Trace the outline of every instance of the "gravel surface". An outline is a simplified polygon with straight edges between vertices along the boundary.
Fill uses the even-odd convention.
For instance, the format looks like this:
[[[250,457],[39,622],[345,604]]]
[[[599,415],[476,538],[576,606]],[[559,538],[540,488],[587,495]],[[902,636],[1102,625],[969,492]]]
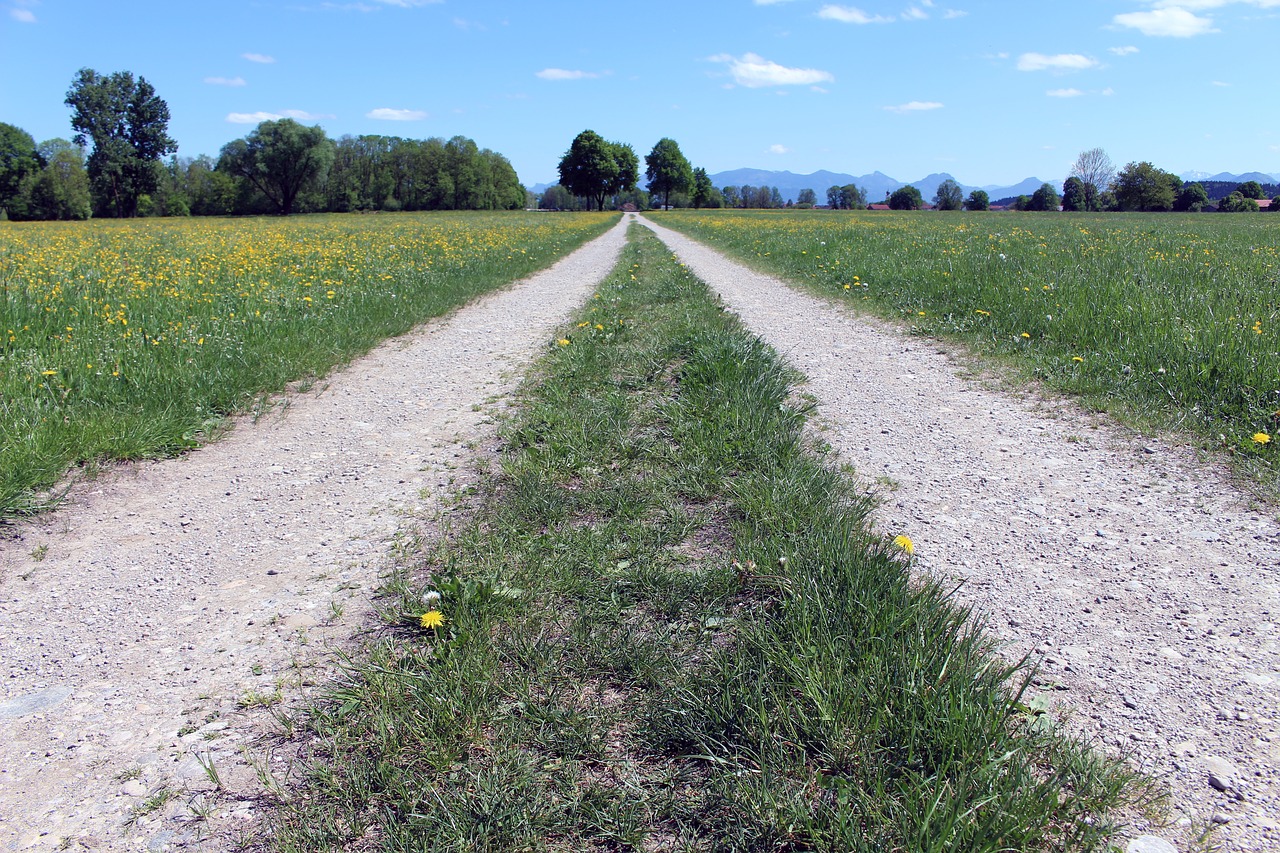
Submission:
[[[0,849],[164,850],[193,844],[212,832],[211,849],[231,849],[236,825],[252,827],[257,770],[281,771],[278,760],[247,766],[244,751],[270,720],[258,708],[320,676],[311,669],[360,626],[397,531],[440,510],[476,445],[491,436],[492,410],[515,386],[538,349],[616,263],[627,227],[623,223],[552,268],[384,345],[255,422],[241,421],[226,439],[179,459],[129,466],[74,489],[68,504],[33,521],[0,529]],[[215,796],[208,763],[235,796]]]
[[[1030,654],[1043,662],[1036,685],[1062,711],[1073,709],[1072,725],[1114,749],[1129,750],[1140,766],[1167,782],[1182,827],[1131,840],[1133,849],[1157,849],[1161,833],[1181,846],[1194,825],[1217,825],[1216,839],[1226,851],[1280,851],[1280,530],[1274,506],[1258,506],[1219,469],[1180,446],[1134,435],[1068,403],[998,389],[968,376],[966,359],[900,328],[858,315],[845,306],[803,294],[671,231],[645,221],[748,325],[809,377],[805,390],[816,397],[823,436],[884,497],[877,524],[887,535],[906,534],[914,541],[917,566],[962,583],[957,598],[985,615],[1012,657]]]

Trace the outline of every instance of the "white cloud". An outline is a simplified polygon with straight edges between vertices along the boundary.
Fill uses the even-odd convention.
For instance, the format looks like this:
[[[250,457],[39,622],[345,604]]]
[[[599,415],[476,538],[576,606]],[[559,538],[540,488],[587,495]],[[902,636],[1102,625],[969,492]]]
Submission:
[[[1139,48],[1135,46],[1127,46],[1115,47],[1109,48],[1109,52],[1117,56],[1125,56],[1135,54],[1139,52]]]
[[[727,63],[731,74],[737,84],[749,88],[790,85],[814,85],[825,82],[834,82],[835,78],[831,73],[817,69],[787,67],[771,61],[753,53],[747,53],[740,57],[723,54],[710,57],[708,61]]]
[[[379,120],[400,121],[420,121],[428,118],[428,113],[420,110],[385,108],[376,108],[365,114],[367,118]]]
[[[231,113],[227,115],[226,122],[237,124],[256,124],[266,121],[278,120],[285,117],[283,115],[274,113],[260,111],[252,113]]]
[[[930,16],[924,10],[918,7],[912,6],[902,13],[902,18],[906,20],[926,20]]]
[[[955,9],[946,9],[943,15],[944,19],[949,20],[955,19],[967,16],[969,12]]]
[[[24,23],[33,24],[37,22],[35,14],[28,9],[20,8],[15,8],[10,10],[10,16],[15,20]]]
[[[534,75],[541,79],[553,81],[578,80],[581,79],[595,79],[601,77],[602,73],[579,70],[572,70],[556,68],[547,68],[539,71]]]
[[[212,76],[203,78],[204,84],[233,87],[242,87],[248,84],[242,77],[229,78]]]
[[[912,112],[929,111],[944,108],[943,104],[939,102],[930,102],[912,101],[904,104],[893,106],[886,106],[882,109],[900,114],[907,114]]]
[[[301,110],[289,109],[277,113],[273,112],[261,111],[250,113],[229,113],[225,120],[230,123],[241,124],[256,124],[266,121],[271,121],[289,118],[300,121],[314,121],[337,118],[331,114],[316,114]]]
[[[1148,36],[1185,38],[1219,31],[1214,28],[1212,19],[1198,16],[1184,8],[1179,7],[1155,8],[1151,11],[1127,13],[1114,16],[1113,22],[1118,25],[1138,30]]]
[[[1108,87],[1101,90],[1100,94],[1107,97],[1113,96],[1115,93],[1115,89]]]
[[[1071,88],[1049,90],[1045,93],[1051,97],[1065,98],[1082,97],[1085,93],[1079,89]]]
[[[1078,54],[1070,54],[1046,55],[1032,52],[1023,54],[1018,58],[1017,67],[1019,71],[1036,71],[1049,70],[1059,72],[1083,70],[1099,66],[1097,60]]]
[[[1223,81],[1219,81],[1215,80],[1216,81],[1212,81],[1212,85],[1216,87],[1230,87],[1229,83]]]
[[[772,154],[780,155],[790,153],[790,149],[781,144],[775,144],[770,146],[768,150]]]
[[[276,62],[275,58],[269,55],[254,53],[244,53],[241,57],[249,61],[261,64],[272,64]]]
[[[1155,8],[1179,8],[1191,10],[1198,10],[1219,8],[1236,3],[1240,3],[1266,9],[1280,7],[1280,0],[1156,0],[1150,4]]]
[[[819,18],[845,23],[861,25],[876,23],[891,23],[894,18],[877,15],[871,15],[855,7],[843,6],[831,4],[822,7],[817,14]]]

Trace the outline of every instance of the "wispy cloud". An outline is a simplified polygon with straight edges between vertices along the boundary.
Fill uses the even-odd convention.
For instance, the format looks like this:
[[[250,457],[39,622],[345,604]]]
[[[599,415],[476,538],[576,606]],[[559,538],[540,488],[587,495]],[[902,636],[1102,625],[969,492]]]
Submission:
[[[376,108],[365,114],[366,118],[393,121],[420,121],[428,118],[428,113],[420,110],[385,108]]]
[[[37,23],[37,19],[35,15],[31,10],[24,8],[14,8],[10,10],[10,16],[15,20],[22,23],[33,24]]]
[[[224,77],[211,76],[203,78],[203,82],[210,85],[214,85],[232,87],[242,87],[247,85],[246,81],[241,77],[228,78]]]
[[[1023,54],[1018,58],[1017,65],[1018,70],[1031,72],[1048,70],[1058,72],[1079,71],[1097,67],[1099,63],[1094,59],[1078,54],[1066,54],[1048,55],[1032,52]]]
[[[920,7],[911,6],[901,14],[904,20],[928,20],[929,14]]]
[[[890,23],[895,20],[891,17],[870,14],[856,7],[831,4],[822,7],[817,14],[819,18],[836,21],[842,23],[862,25],[878,23]]]
[[[318,114],[302,110],[288,109],[277,113],[273,112],[261,111],[250,113],[229,113],[226,118],[227,122],[237,124],[256,124],[266,121],[273,121],[288,118],[300,121],[314,121],[337,118],[332,114]]]
[[[774,144],[769,147],[768,151],[772,154],[780,155],[789,153],[790,149],[784,145],[780,144]]]
[[[543,80],[556,81],[562,81],[601,78],[606,72],[596,72],[581,70],[573,70],[550,67],[536,72],[535,76]]]
[[[749,88],[760,88],[773,86],[806,85],[812,86],[823,82],[834,82],[834,76],[829,72],[818,69],[788,67],[766,59],[754,53],[747,53],[740,57],[724,54],[709,57],[709,61],[728,64],[731,76],[737,84]]]
[[[257,53],[244,53],[240,56],[245,59],[252,62],[262,64],[272,64],[276,62],[275,58],[269,55]]]
[[[1082,96],[1086,93],[1078,89],[1072,88],[1063,88],[1059,89],[1048,90],[1046,94],[1051,97],[1064,98],[1073,98]]]
[[[1198,16],[1185,8],[1170,6],[1157,8],[1150,11],[1126,13],[1114,16],[1113,22],[1119,26],[1135,29],[1147,36],[1185,38],[1216,32],[1211,18]]]
[[[944,104],[937,102],[912,101],[904,104],[883,107],[884,110],[900,114],[907,114],[915,112],[931,111],[943,108]]]
[[[1134,45],[1108,48],[1110,53],[1117,56],[1126,56],[1139,53],[1139,48]]]

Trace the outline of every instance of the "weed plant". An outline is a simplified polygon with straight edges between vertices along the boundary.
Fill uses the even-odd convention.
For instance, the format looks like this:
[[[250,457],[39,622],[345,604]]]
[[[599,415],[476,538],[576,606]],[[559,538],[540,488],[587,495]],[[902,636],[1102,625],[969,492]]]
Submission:
[[[615,219],[601,216],[461,213],[244,219],[93,221],[85,223],[0,223],[0,518],[35,508],[34,494],[55,484],[71,465],[102,459],[132,459],[175,452],[198,444],[229,414],[245,410],[292,383],[317,378],[390,336],[397,335],[482,293],[541,268],[602,231]]]
[[[1186,431],[1234,453],[1273,486],[1277,485],[1275,433],[1280,433],[1280,217],[1258,216],[982,213],[778,212],[660,213],[662,223],[722,249],[751,265],[911,325],[920,334],[946,336],[1015,365],[1048,386],[1081,397],[1089,406],[1114,411],[1142,426]]]
[[[804,407],[792,393],[793,372],[717,304],[702,285],[644,230],[573,326],[552,342],[505,430],[504,470],[481,489],[465,527],[434,547],[402,560],[386,593],[386,627],[308,714],[306,777],[277,813],[270,835],[277,850],[655,850],[1002,851],[1095,849],[1111,836],[1111,810],[1150,794],[1137,778],[1060,734],[1022,698],[1030,671],[998,659],[980,625],[931,580],[912,577],[908,555],[868,530],[869,499],[806,444]]]

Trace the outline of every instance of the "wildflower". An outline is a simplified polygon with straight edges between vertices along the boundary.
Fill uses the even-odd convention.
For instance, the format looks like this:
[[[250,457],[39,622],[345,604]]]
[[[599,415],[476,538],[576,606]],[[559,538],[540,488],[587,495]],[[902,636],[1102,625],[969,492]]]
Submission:
[[[975,313],[982,316],[990,316],[990,312],[982,309],[975,309]]]
[[[557,344],[562,347],[570,345],[571,341],[567,338],[561,338],[557,340]]]
[[[918,316],[927,316],[926,312],[924,311],[918,311]]]
[[[907,535],[899,534],[893,540],[893,545],[901,550],[909,556],[913,555],[914,551],[914,543]]]
[[[437,591],[432,590],[426,593],[424,597],[424,604],[428,610],[438,610],[441,602],[441,594]]]
[[[1025,339],[1028,339],[1032,336],[1028,333],[1026,332],[1022,332],[1024,333],[1021,333],[1021,337]]]
[[[845,284],[843,287],[844,290],[850,290],[851,286],[850,284]]]
[[[1259,445],[1265,445],[1271,442],[1271,437],[1268,433],[1258,432],[1253,435],[1252,438],[1253,442]]]
[[[445,620],[442,614],[437,610],[432,610],[423,614],[419,617],[420,627],[427,629],[436,629],[442,626]]]
[[[1077,363],[1081,363],[1085,360],[1081,357],[1079,356],[1074,356],[1072,359],[1073,362]]]

